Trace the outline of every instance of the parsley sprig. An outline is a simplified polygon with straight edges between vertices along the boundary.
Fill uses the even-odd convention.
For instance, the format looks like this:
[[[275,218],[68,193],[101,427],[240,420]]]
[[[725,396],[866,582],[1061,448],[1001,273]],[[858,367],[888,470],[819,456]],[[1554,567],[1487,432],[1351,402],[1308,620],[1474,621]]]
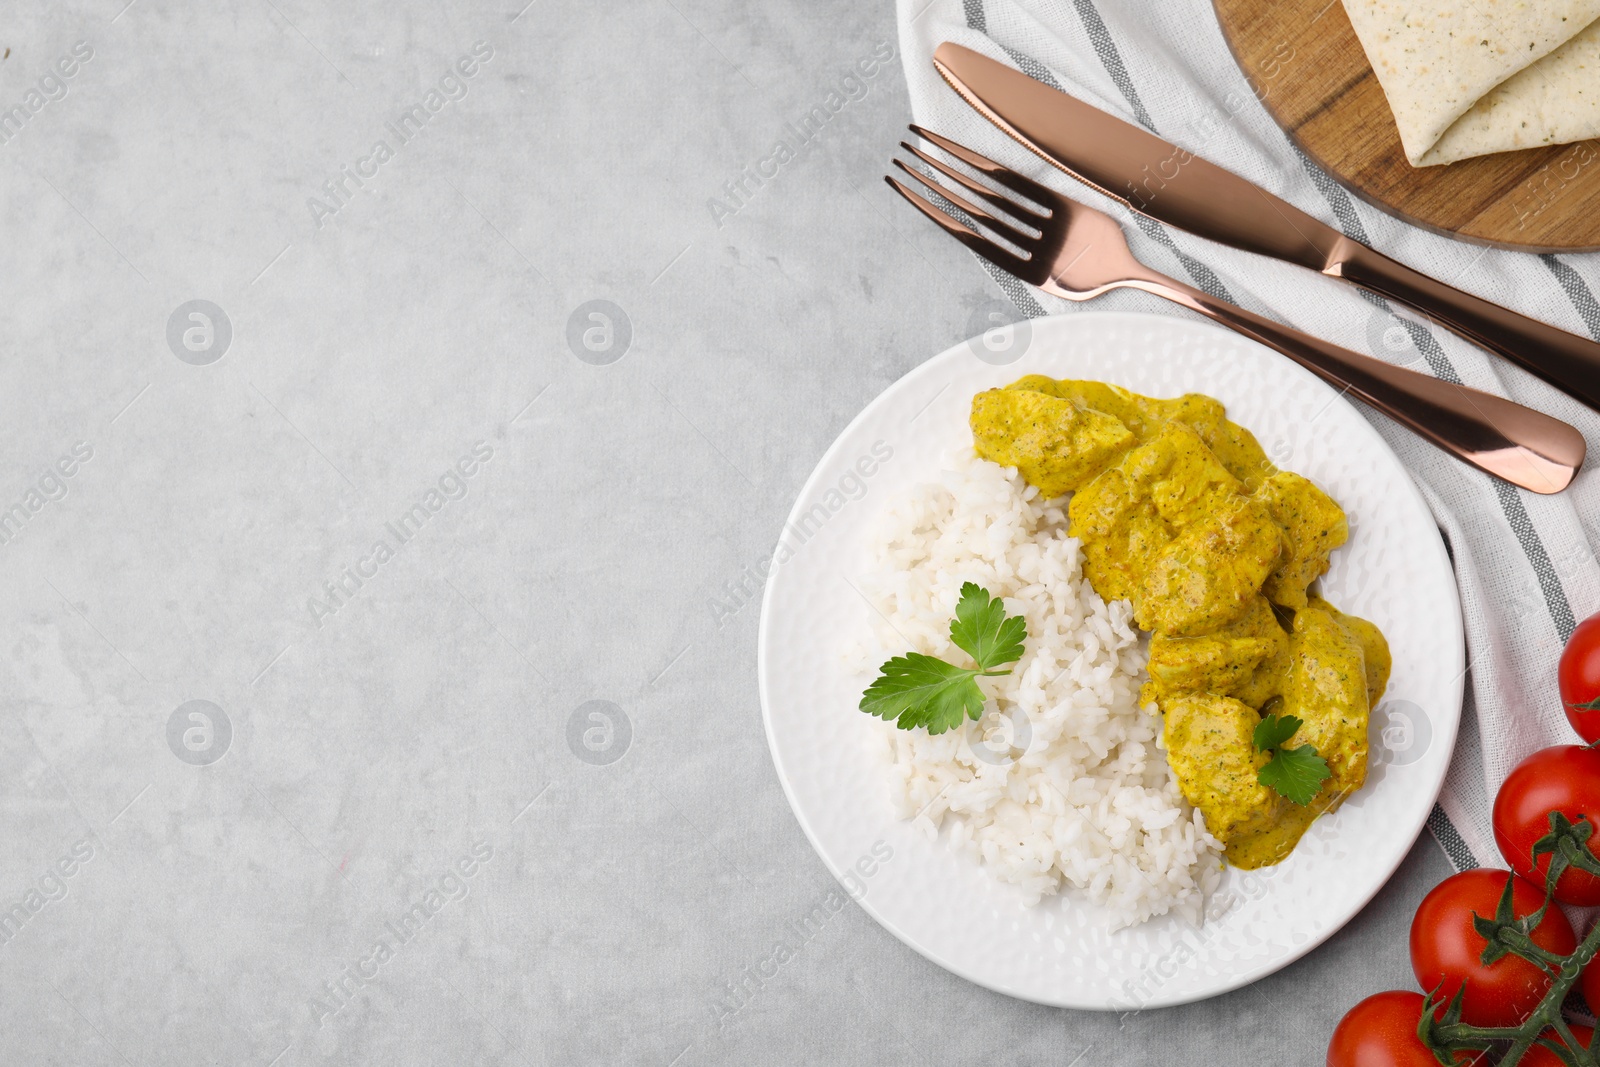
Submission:
[[[1284,745],[1303,724],[1303,720],[1291,715],[1267,714],[1254,729],[1253,740],[1256,750],[1273,752],[1270,761],[1258,771],[1258,781],[1298,805],[1307,805],[1317,795],[1323,782],[1332,776],[1327,764],[1311,744],[1290,748]]]
[[[975,679],[1010,674],[1009,670],[995,669],[1021,659],[1027,634],[1025,618],[1007,616],[1001,600],[973,582],[964,583],[950,628],[951,641],[973,659],[977,668],[958,667],[938,658],[915,652],[891,659],[882,665],[879,676],[866,690],[860,703],[860,710],[894,722],[901,729],[926,728],[930,734],[939,734],[959,726],[965,716],[977,721],[981,716],[986,699]]]

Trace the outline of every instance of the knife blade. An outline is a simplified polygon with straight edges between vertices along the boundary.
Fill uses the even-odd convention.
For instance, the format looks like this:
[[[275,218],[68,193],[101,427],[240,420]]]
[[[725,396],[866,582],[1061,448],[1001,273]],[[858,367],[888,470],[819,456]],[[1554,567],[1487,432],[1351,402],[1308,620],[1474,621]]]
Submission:
[[[957,93],[1004,132],[1057,168],[1141,214],[1219,244],[1289,262],[1362,287],[1414,309],[1469,340],[1515,362],[1600,411],[1600,344],[1463,292],[1385,256],[1247,180],[1145,130],[1042,83],[1017,70],[969,48],[948,41],[937,48],[932,62]]]

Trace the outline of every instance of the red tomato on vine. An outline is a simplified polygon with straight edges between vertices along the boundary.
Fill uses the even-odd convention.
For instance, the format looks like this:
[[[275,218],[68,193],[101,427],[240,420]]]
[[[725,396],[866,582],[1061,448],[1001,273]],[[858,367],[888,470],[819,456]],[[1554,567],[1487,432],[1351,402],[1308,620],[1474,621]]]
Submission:
[[[1600,614],[1586,620],[1577,627],[1566,645],[1559,662],[1559,688],[1566,715],[1574,730],[1589,744],[1600,740]]]
[[[1435,887],[1420,904],[1410,929],[1410,957],[1419,986],[1428,991],[1437,988],[1446,1004],[1465,983],[1461,1021],[1471,1025],[1489,1027],[1517,1026],[1531,1015],[1554,983],[1551,975],[1527,960],[1511,954],[1485,966],[1480,957],[1488,942],[1474,928],[1474,915],[1492,919],[1509,879],[1513,883],[1512,914],[1517,920],[1540,910],[1545,894],[1535,885],[1504,871],[1477,869],[1456,874]],[[1532,933],[1532,940],[1542,949],[1563,956],[1573,953],[1577,943],[1573,930],[1560,910],[1552,907]]]
[[[1542,886],[1551,858],[1547,853],[1534,862],[1531,852],[1535,843],[1550,833],[1550,813],[1559,812],[1576,824],[1583,817],[1597,830],[1587,843],[1590,855],[1600,856],[1600,750],[1573,745],[1548,748],[1532,754],[1510,773],[1495,799],[1492,821],[1495,839],[1504,858],[1516,873]],[[1600,876],[1569,868],[1558,880],[1554,897],[1561,902],[1584,906],[1600,905]]]
[[[1439,1067],[1438,1061],[1416,1034],[1425,1000],[1420,993],[1406,991],[1388,991],[1366,998],[1349,1011],[1338,1025],[1330,1042],[1326,1063],[1327,1067]]]

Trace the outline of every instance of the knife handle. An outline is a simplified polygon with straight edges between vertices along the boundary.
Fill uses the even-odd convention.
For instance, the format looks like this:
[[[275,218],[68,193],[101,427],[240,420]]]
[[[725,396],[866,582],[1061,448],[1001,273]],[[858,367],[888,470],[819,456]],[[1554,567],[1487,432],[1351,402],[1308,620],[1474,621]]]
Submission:
[[[1352,282],[1375,293],[1411,307],[1475,343],[1513,361],[1596,410],[1600,410],[1600,344],[1474,296],[1414,270],[1363,245],[1351,242],[1332,259],[1323,272]]]
[[[1586,446],[1582,433],[1564,422],[1504,398],[1422,374],[1344,349],[1216,298],[1197,289],[1153,273],[1124,284],[1172,300],[1284,354],[1344,392],[1350,392],[1465,462],[1518,486],[1540,494],[1558,493],[1569,485],[1584,461]]]

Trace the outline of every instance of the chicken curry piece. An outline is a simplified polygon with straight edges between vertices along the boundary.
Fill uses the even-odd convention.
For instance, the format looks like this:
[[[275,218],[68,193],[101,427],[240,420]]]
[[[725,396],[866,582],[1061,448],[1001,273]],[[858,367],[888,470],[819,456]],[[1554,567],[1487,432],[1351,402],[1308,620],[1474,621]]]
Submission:
[[[1227,419],[1221,402],[1195,394],[1167,400],[1144,397],[1104,383],[1031,377],[975,395],[970,416],[976,451],[982,457],[1015,469],[1046,498],[1068,494],[1070,531],[1082,544],[1085,574],[1104,600],[1128,599],[1139,627],[1150,631],[1149,680],[1140,696],[1163,715],[1168,758],[1180,787],[1236,867],[1257,868],[1282,861],[1318,814],[1333,810],[1365,781],[1369,711],[1383,694],[1391,667],[1388,645],[1376,625],[1339,612],[1312,589],[1350,533],[1344,511],[1307,478],[1275,468],[1250,432]],[[1291,745],[1314,745],[1331,772],[1310,804],[1297,805],[1257,780],[1271,754],[1256,750],[1253,734],[1265,711],[1301,719]]]

